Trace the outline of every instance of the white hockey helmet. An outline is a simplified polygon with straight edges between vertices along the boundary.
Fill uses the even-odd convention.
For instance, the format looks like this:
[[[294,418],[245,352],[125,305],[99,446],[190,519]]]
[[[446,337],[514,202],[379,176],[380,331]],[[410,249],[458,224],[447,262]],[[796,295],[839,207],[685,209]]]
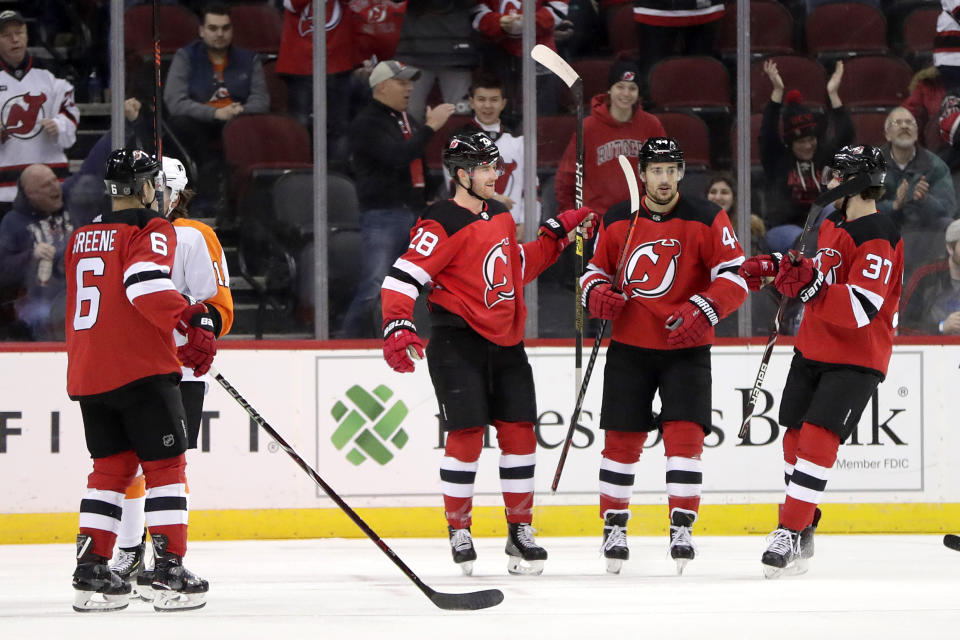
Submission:
[[[182,162],[175,158],[164,156],[162,159],[162,168],[165,180],[165,184],[170,190],[169,202],[165,203],[167,208],[166,215],[169,216],[179,198],[180,193],[185,189],[188,183],[187,172]]]

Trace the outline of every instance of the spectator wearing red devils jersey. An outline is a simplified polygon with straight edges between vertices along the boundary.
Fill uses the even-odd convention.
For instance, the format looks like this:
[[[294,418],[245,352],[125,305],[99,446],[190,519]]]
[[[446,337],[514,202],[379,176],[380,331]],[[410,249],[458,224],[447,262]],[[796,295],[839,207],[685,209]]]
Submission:
[[[662,427],[667,459],[666,476],[671,533],[670,549],[680,571],[695,554],[690,532],[698,514],[702,476],[700,459],[704,437],[711,425],[711,374],[710,347],[717,322],[737,309],[746,298],[747,286],[736,271],[745,258],[726,213],[714,203],[682,197],[677,190],[684,168],[682,152],[674,139],[653,136],[644,143],[638,155],[645,192],[634,224],[628,202],[615,205],[604,215],[594,255],[582,279],[583,301],[594,317],[612,321],[612,341],[607,353],[600,427],[606,431],[600,470],[600,513],[604,520],[604,551],[610,572],[617,573],[628,556],[626,526],[636,467],[648,432]],[[652,400],[658,389],[662,402],[659,420],[652,418]]]
[[[87,446],[94,464],[80,508],[77,563],[73,581],[77,611],[123,608],[132,587],[110,571],[108,564],[119,527],[125,490],[141,465],[146,478],[146,520],[156,552],[153,586],[168,592],[158,596],[155,609],[200,607],[208,585],[181,566],[187,539],[187,502],[184,452],[188,437],[179,389],[180,361],[202,375],[209,367],[216,351],[211,317],[203,304],[190,305],[175,287],[170,277],[177,243],[174,227],[157,213],[155,195],[160,179],[160,162],[140,150],[116,150],[108,160],[105,184],[113,196],[112,209],[73,233],[65,255],[67,274],[67,386],[69,395],[80,404]],[[188,336],[188,342],[177,350],[172,336],[174,328]],[[177,595],[186,593],[192,596],[181,602]]]
[[[782,294],[800,299],[805,305],[793,359],[781,399],[779,421],[785,428],[783,450],[787,488],[777,527],[761,560],[767,577],[806,572],[808,559],[813,556],[813,536],[820,517],[819,505],[841,442],[848,437],[887,370],[897,318],[903,271],[903,244],[894,222],[886,215],[877,215],[876,200],[882,195],[886,161],[878,148],[865,145],[842,148],[833,158],[834,177],[827,188],[834,188],[846,181],[866,176],[868,188],[837,203],[837,209],[820,226],[817,257],[765,255],[753,257],[740,268],[752,291],[761,287],[758,277],[775,275],[774,285]]]
[[[413,228],[408,250],[396,261],[384,281],[381,290],[384,325],[384,358],[396,372],[411,372],[424,351],[412,320],[414,304],[423,287],[433,286],[427,302],[431,312],[432,334],[427,352],[428,366],[439,404],[441,423],[448,432],[440,474],[453,559],[468,576],[476,556],[470,532],[474,483],[486,427],[493,424],[501,451],[500,474],[509,532],[506,549],[509,573],[540,573],[548,553],[533,542],[532,517],[536,439],[533,427],[536,411],[532,373],[522,341],[526,312],[522,288],[556,260],[562,250],[571,242],[570,233],[582,222],[592,236],[592,214],[586,209],[565,212],[543,223],[538,240],[518,245],[514,220],[504,205],[493,199],[499,172],[500,154],[494,142],[483,132],[453,135],[442,158],[456,184],[454,198],[431,205]]]

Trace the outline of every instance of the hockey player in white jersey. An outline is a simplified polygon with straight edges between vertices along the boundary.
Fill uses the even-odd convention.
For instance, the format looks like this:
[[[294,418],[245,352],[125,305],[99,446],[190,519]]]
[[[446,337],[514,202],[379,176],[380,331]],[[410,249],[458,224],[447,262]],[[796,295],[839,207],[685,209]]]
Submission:
[[[164,198],[167,218],[171,218],[177,235],[177,245],[171,278],[178,291],[194,300],[203,300],[213,319],[215,336],[221,337],[229,332],[233,319],[233,302],[229,287],[229,274],[222,247],[213,229],[201,222],[187,218],[187,206],[194,193],[187,189],[188,181],[186,171],[181,161],[170,157],[162,157],[166,188]],[[145,486],[143,476],[139,475],[129,487],[124,501],[120,530],[117,540],[118,549],[111,569],[123,578],[135,584],[135,594],[146,600],[151,600],[154,595],[151,585],[153,578],[152,572],[145,567],[145,555],[146,543],[144,529]],[[196,448],[202,420],[203,399],[209,384],[206,375],[198,377],[188,367],[182,367],[181,395],[187,418],[188,448]],[[173,332],[178,347],[185,342],[178,332]]]

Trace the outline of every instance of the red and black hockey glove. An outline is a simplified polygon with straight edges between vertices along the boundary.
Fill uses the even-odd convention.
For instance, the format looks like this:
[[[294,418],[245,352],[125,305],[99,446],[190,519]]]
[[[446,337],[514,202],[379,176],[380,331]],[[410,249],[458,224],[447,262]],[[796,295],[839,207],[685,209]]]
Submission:
[[[706,297],[698,294],[693,296],[670,315],[666,320],[665,327],[670,331],[667,337],[667,345],[673,348],[683,348],[696,346],[710,328],[718,323],[719,315],[714,306],[713,301]]]
[[[791,251],[787,259],[782,262],[774,282],[775,287],[786,296],[799,298],[803,303],[807,303],[819,294],[824,284],[824,275],[816,266],[812,259],[800,256],[795,251]]]
[[[417,333],[414,323],[408,319],[397,319],[387,321],[384,326],[384,337],[383,352],[385,360],[392,369],[398,372],[412,372],[416,369],[413,359],[422,360],[424,353],[424,346]]]
[[[598,279],[588,284],[583,293],[586,304],[592,317],[604,320],[615,320],[621,312],[627,300],[623,293],[615,291],[609,281]]]
[[[595,230],[594,225],[595,213],[588,207],[582,207],[575,210],[567,210],[554,217],[542,222],[539,231],[540,235],[547,235],[556,239],[560,251],[564,250],[572,241],[568,235],[582,223],[584,239],[591,239]]]
[[[754,256],[744,261],[739,268],[739,275],[746,281],[749,291],[758,291],[764,286],[766,278],[773,278],[776,276],[780,262],[783,258],[781,252]]]
[[[213,319],[203,302],[198,302],[186,308],[181,314],[176,330],[187,337],[187,343],[177,348],[177,356],[183,365],[193,369],[195,377],[205,375],[212,364],[217,350]]]

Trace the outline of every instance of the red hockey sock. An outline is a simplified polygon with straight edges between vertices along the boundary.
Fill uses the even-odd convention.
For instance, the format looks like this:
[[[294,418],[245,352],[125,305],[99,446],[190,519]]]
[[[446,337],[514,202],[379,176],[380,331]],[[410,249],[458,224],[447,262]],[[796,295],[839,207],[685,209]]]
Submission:
[[[494,424],[497,434],[497,439],[501,452],[499,463],[499,472],[507,522],[513,523],[531,523],[534,498],[534,482],[536,439],[533,424],[529,422],[507,422],[495,420]]]
[[[663,434],[666,460],[666,486],[668,497],[668,513],[677,508],[698,512],[702,483],[702,466],[701,457],[703,449],[704,431],[700,425],[689,421],[668,421],[664,423]]]
[[[111,558],[120,524],[124,495],[136,472],[138,461],[133,451],[126,451],[115,455],[93,459],[93,471],[88,477],[87,491],[81,502],[79,517],[79,532],[88,535],[93,539],[93,553],[106,558]]]
[[[624,510],[629,508],[635,476],[636,467],[647,436],[647,432],[630,432],[606,430],[599,473],[599,489],[600,517],[604,518],[604,513],[609,510]]]
[[[449,526],[458,529],[471,527],[472,501],[476,473],[483,442],[484,427],[474,427],[449,432],[446,440],[445,455],[441,462],[440,474],[446,518]]]
[[[822,498],[830,472],[836,460],[840,439],[835,433],[819,426],[804,422],[800,431],[797,447],[797,460],[787,488],[786,497],[781,513],[780,524],[787,528],[798,531],[803,529],[812,523],[815,511]]]
[[[145,503],[146,523],[151,535],[158,534],[166,536],[168,540],[167,551],[182,557],[186,554],[187,544],[188,514],[188,500],[186,491],[185,458],[182,454],[176,457],[160,460],[141,462],[145,477],[147,491]]]

